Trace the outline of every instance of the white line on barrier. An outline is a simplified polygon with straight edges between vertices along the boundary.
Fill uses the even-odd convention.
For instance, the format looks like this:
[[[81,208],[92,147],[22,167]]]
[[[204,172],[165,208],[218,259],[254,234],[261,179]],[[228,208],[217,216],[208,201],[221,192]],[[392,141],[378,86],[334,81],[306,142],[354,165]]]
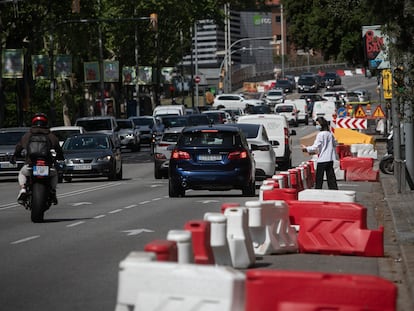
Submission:
[[[37,236],[32,236],[22,239],[9,243],[11,244],[18,244],[26,242],[40,237],[40,235],[35,235]]]

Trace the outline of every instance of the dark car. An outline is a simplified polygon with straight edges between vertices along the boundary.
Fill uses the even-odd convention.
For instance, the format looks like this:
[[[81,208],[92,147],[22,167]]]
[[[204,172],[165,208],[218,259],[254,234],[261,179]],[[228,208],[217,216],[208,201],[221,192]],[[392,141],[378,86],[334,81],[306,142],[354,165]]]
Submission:
[[[86,133],[68,137],[62,147],[65,159],[65,164],[62,172],[62,176],[65,181],[70,182],[74,178],[108,177],[111,180],[122,179],[122,161],[120,148],[115,146],[112,140],[108,135],[97,133]]]
[[[247,141],[245,136],[240,129],[232,126],[216,125],[204,126],[190,127],[183,129],[175,147],[172,151],[169,166],[169,196],[172,197],[184,196],[186,190],[190,189],[199,190],[221,190],[240,189],[245,196],[255,196],[255,163]]]
[[[141,144],[151,144],[152,134],[152,129],[154,126],[155,120],[153,116],[136,116],[132,117],[128,118],[133,121],[135,125],[136,129],[140,130],[139,131],[140,141]]]
[[[291,82],[287,79],[279,79],[276,81],[275,88],[281,89],[285,92],[283,93],[292,93],[294,88]]]
[[[9,163],[14,153],[15,148],[16,144],[20,141],[21,137],[29,130],[29,128],[21,127],[16,128],[1,128],[0,131],[0,176],[17,176],[21,168],[24,164],[24,158],[16,159],[16,163]]]
[[[341,85],[342,81],[341,82],[341,77],[335,72],[326,72],[324,76],[322,78],[324,82],[324,86],[327,88],[330,88],[336,85]]]
[[[304,76],[300,78],[299,79],[297,85],[298,92],[301,93],[310,93],[317,92],[319,88],[319,86],[318,82],[315,77],[308,76]]]

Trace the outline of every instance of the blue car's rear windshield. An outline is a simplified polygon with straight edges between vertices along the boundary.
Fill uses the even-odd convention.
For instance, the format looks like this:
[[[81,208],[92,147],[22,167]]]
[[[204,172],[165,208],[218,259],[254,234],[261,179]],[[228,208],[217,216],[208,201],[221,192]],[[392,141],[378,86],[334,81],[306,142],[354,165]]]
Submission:
[[[178,142],[179,145],[195,147],[198,146],[212,146],[231,147],[236,145],[240,145],[240,136],[230,132],[219,132],[221,131],[213,132],[203,132],[195,132],[183,133]]]

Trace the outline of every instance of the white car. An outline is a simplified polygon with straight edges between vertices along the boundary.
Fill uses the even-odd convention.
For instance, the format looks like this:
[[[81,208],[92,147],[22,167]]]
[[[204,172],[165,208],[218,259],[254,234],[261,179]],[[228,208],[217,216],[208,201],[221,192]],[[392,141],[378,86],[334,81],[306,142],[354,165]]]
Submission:
[[[140,143],[140,133],[131,119],[117,119],[117,123],[119,127],[119,135],[121,146],[121,147],[126,148],[128,148],[132,151],[140,151],[141,144]]]
[[[268,105],[272,107],[274,107],[276,104],[283,103],[285,99],[285,94],[282,89],[270,89],[266,94],[265,99]]]
[[[276,114],[285,116],[288,122],[295,127],[299,126],[298,125],[298,110],[295,104],[291,102],[292,103],[287,103],[277,104],[274,108],[275,115]]]
[[[298,111],[297,116],[298,114],[298,122],[301,123],[301,122],[307,125],[309,120],[308,104],[306,100],[307,99],[296,99],[294,100],[285,100],[284,104],[285,103],[293,103],[296,107]]]
[[[240,108],[244,110],[246,106],[245,101],[244,103],[245,99],[242,95],[236,94],[221,94],[216,96],[212,105],[213,110],[214,109],[220,109],[222,108],[227,109]]]
[[[54,127],[51,127],[50,130],[59,139],[59,143],[61,147],[62,146],[67,137],[68,137],[75,134],[82,134],[86,132],[84,128],[81,126],[58,126]]]
[[[245,135],[250,148],[252,151],[256,165],[256,180],[263,180],[267,178],[271,177],[275,174],[276,164],[276,156],[269,139],[265,127],[261,124],[244,124],[240,123],[238,124],[232,124],[229,126],[235,126],[241,129],[244,134]]]

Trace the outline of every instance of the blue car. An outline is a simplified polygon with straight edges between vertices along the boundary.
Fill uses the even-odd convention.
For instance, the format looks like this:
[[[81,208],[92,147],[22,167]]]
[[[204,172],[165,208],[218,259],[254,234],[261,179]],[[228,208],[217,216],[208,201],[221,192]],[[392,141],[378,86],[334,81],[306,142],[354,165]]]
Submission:
[[[172,151],[169,164],[169,197],[175,197],[184,196],[186,190],[190,189],[199,190],[220,190],[241,189],[244,196],[255,196],[255,163],[245,136],[237,127],[218,125],[204,126],[188,127],[183,129],[175,147]]]

